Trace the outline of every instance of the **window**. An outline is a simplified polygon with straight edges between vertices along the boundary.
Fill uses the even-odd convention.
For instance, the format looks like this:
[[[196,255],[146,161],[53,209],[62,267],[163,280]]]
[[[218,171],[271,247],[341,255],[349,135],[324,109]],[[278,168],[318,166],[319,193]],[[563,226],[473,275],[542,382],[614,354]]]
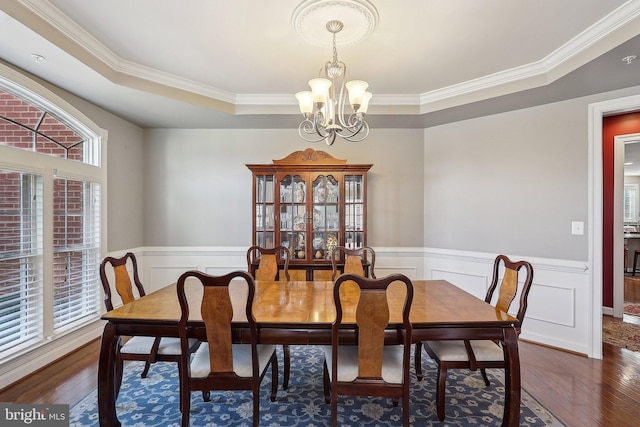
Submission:
[[[639,184],[624,184],[624,222],[637,222],[639,217],[638,215],[639,197]]]
[[[86,149],[88,145],[82,136],[48,112],[0,88],[0,133],[2,137],[1,144],[57,157],[93,164],[97,164],[97,157],[90,154],[94,151]]]
[[[42,178],[36,175],[5,170],[0,170],[0,323],[3,327],[0,331],[0,355],[8,351],[16,351],[33,341],[39,340],[42,336],[42,261],[43,246],[42,235]]]
[[[54,204],[53,214],[54,224],[53,289],[54,319],[54,330],[58,330],[74,322],[87,317],[91,318],[97,314],[96,303],[100,296],[99,289],[96,285],[98,280],[96,267],[100,261],[100,238],[99,186],[95,183],[56,178],[54,182]]]
[[[101,288],[97,274],[101,251],[101,224],[103,171],[100,162],[102,132],[68,104],[43,90],[47,98],[26,89],[24,84],[16,84],[0,75],[0,325],[0,361],[4,362],[99,319],[101,311]]]

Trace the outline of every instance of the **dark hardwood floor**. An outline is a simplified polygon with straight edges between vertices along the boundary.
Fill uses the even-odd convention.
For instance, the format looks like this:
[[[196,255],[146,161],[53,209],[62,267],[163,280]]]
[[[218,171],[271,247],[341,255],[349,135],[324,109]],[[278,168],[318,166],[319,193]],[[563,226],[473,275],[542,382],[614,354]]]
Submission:
[[[605,344],[603,360],[597,360],[522,341],[520,345],[522,381],[523,388],[531,394],[569,426],[636,426],[640,424],[640,354]],[[16,384],[0,392],[0,402],[29,403],[66,403],[72,406],[93,390],[96,386],[99,341],[97,340]]]
[[[52,364],[12,385],[0,391],[0,402],[20,403],[65,404],[74,405],[97,387],[98,360],[101,340],[97,339],[92,342]]]

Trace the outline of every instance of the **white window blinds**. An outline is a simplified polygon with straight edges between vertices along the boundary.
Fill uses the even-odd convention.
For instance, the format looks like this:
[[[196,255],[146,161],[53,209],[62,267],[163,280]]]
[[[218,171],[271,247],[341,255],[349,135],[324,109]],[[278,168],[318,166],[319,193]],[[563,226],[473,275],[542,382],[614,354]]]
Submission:
[[[0,359],[8,352],[15,352],[42,338],[43,330],[42,308],[43,290],[43,250],[42,229],[43,225],[42,208],[43,190],[42,177],[37,175],[6,170],[0,170],[0,326]]]
[[[97,273],[100,260],[100,186],[96,183],[59,178],[54,178],[54,273],[53,277],[54,327],[55,332],[85,318],[98,315],[99,289],[96,285],[98,280]]]

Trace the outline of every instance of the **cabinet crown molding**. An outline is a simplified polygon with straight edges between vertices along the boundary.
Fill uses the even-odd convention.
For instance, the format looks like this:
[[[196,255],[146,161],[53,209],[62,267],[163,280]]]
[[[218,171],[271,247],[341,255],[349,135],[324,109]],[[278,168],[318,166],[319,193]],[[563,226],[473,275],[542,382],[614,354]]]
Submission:
[[[307,149],[303,151],[296,151],[290,154],[285,158],[277,160],[273,160],[274,165],[304,164],[315,164],[319,165],[340,164],[347,164],[347,159],[338,159],[323,151],[317,151],[307,147]]]

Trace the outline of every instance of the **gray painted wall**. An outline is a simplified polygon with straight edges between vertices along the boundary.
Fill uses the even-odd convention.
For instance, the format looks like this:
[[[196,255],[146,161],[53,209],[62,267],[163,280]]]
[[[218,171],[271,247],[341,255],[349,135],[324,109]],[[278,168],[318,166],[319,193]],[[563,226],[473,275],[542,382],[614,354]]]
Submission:
[[[425,215],[425,246],[451,249],[503,253],[573,260],[587,260],[587,235],[577,236],[571,235],[571,221],[587,221],[587,116],[585,103],[571,102],[556,104],[479,118],[425,130],[425,200],[438,202],[426,204]]]
[[[539,106],[425,129],[425,246],[441,248],[582,261],[588,260],[588,156],[588,107],[590,103],[637,94],[638,87],[619,91]],[[571,235],[571,221],[584,221],[585,235]]]
[[[255,163],[270,163],[293,152],[311,147],[356,164],[373,164],[368,177],[368,219],[369,245],[422,247],[423,232],[423,131],[418,129],[398,130],[376,129],[364,142],[355,144],[340,140],[330,147],[323,143],[311,144],[300,139],[295,130],[202,130],[155,129],[145,131],[144,156],[144,240],[145,246],[246,246],[251,244],[251,196],[252,180],[251,171],[244,165]]]

